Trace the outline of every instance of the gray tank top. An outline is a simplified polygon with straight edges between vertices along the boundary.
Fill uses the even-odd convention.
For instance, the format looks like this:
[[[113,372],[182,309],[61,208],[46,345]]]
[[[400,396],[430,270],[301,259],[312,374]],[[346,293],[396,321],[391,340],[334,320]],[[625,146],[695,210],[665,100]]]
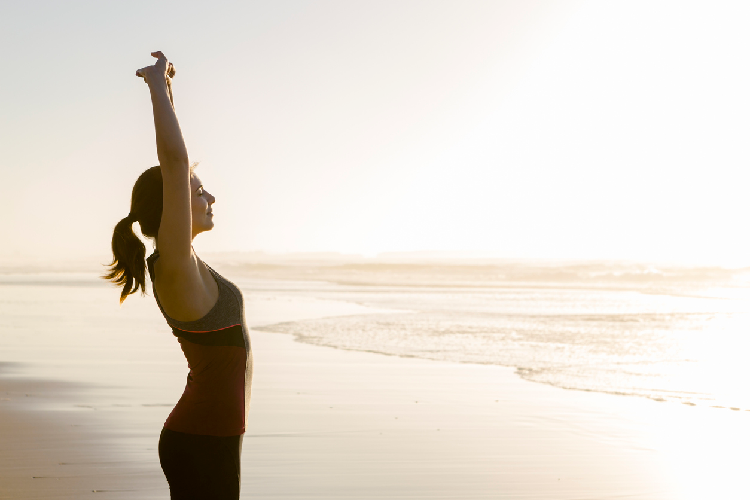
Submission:
[[[163,310],[154,285],[153,292],[158,306],[179,343],[187,360],[189,370],[185,391],[165,423],[164,427],[177,432],[218,436],[232,436],[244,433],[249,407],[252,372],[252,355],[248,330],[245,320],[243,295],[237,286],[206,265],[217,283],[219,294],[217,302],[208,313],[198,320],[185,322],[172,318]],[[157,250],[146,260],[152,284],[155,280],[155,262],[160,257]]]

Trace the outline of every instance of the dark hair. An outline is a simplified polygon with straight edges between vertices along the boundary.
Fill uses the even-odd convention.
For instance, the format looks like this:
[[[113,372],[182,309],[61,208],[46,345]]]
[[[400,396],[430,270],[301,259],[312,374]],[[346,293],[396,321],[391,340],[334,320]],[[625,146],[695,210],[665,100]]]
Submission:
[[[163,205],[163,180],[160,167],[156,166],[145,170],[134,184],[131,199],[130,213],[115,226],[112,238],[112,245],[113,258],[112,263],[108,265],[109,271],[102,278],[111,281],[122,288],[120,299],[121,304],[129,295],[136,293],[139,289],[145,295],[146,287],[146,268],[145,255],[146,249],[142,241],[132,230],[132,224],[137,221],[140,225],[141,232],[145,237],[156,238],[161,220]]]

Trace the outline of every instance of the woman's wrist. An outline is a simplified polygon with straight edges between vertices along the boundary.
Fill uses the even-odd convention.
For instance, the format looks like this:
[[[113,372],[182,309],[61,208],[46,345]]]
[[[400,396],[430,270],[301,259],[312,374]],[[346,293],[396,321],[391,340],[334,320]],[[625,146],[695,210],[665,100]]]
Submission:
[[[167,92],[168,88],[167,83],[165,78],[158,79],[154,79],[154,81],[147,81],[149,88],[152,92],[157,91],[163,91]]]

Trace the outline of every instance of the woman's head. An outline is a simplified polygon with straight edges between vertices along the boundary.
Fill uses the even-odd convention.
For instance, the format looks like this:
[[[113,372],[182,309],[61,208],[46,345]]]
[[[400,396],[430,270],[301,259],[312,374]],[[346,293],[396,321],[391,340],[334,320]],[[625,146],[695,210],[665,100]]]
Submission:
[[[160,225],[163,207],[163,181],[160,167],[156,166],[144,171],[134,185],[131,200],[130,212],[134,221],[140,222],[142,235],[152,238],[157,238]],[[192,225],[192,237],[196,236],[202,232],[211,230],[214,226],[212,208],[215,199],[204,187],[201,180],[194,172],[195,165],[190,170],[191,213]]]
[[[112,239],[113,260],[108,273],[102,277],[122,287],[120,302],[124,301],[127,296],[140,290],[145,293],[146,274],[145,255],[145,246],[132,229],[132,223],[138,221],[143,236],[157,238],[161,221],[163,206],[163,181],[160,166],[155,166],[144,171],[137,180],[132,191],[130,209],[130,213],[115,226]],[[213,228],[213,216],[211,208],[216,199],[204,189],[200,180],[191,168],[190,176],[192,236]]]

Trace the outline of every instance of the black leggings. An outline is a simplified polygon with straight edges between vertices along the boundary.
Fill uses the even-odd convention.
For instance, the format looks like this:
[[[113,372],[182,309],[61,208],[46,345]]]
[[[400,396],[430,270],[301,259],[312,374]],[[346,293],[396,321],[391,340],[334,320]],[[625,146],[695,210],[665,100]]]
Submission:
[[[158,450],[161,466],[169,484],[171,500],[238,500],[240,489],[240,458],[243,435],[224,437],[189,434],[163,429],[160,437]]]

